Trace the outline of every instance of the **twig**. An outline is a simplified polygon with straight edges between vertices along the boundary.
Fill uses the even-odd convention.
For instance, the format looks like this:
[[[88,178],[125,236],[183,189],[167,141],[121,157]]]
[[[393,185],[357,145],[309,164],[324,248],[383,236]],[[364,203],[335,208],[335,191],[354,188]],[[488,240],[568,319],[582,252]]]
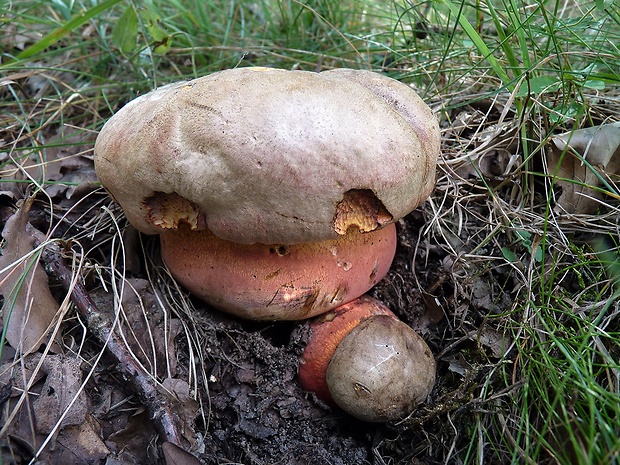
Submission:
[[[132,387],[146,407],[155,423],[156,428],[164,440],[172,443],[184,449],[188,449],[190,443],[183,434],[183,422],[175,412],[180,409],[178,402],[172,395],[158,388],[155,380],[131,355],[120,336],[113,331],[113,316],[104,310],[97,307],[82,283],[78,281],[72,288],[71,298],[79,313],[85,320],[90,331],[117,361],[123,377]],[[71,289],[72,279],[72,272],[65,263],[57,243],[51,243],[42,250],[41,259],[48,273],[61,283],[67,291]],[[42,243],[40,232],[28,224],[28,233],[34,237],[37,246]]]

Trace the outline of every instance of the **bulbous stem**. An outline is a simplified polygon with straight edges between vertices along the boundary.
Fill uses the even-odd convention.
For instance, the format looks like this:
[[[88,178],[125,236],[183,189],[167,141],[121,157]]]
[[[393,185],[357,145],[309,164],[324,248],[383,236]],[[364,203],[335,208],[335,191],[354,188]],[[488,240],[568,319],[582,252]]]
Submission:
[[[353,230],[337,240],[292,245],[238,244],[220,239],[208,230],[198,231],[180,225],[180,229],[165,231],[160,236],[162,257],[175,279],[193,294],[220,309],[244,318],[263,320],[297,320],[313,317],[355,299],[366,292],[385,276],[393,260],[397,242],[395,225],[391,224],[366,234]]]

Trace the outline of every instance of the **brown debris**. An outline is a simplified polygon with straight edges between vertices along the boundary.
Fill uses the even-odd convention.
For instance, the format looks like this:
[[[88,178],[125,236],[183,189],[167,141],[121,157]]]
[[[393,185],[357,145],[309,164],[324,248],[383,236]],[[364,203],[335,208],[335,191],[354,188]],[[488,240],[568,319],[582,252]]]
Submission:
[[[5,297],[0,317],[9,317],[7,321],[2,322],[6,325],[6,339],[12,347],[26,353],[49,341],[49,327],[59,311],[59,305],[50,292],[47,275],[38,261],[36,253],[25,259],[36,248],[35,239],[27,228],[29,213],[35,198],[31,197],[21,203],[20,208],[7,221],[2,233],[5,242],[0,259],[0,270],[7,268],[6,272],[0,274],[0,293]]]

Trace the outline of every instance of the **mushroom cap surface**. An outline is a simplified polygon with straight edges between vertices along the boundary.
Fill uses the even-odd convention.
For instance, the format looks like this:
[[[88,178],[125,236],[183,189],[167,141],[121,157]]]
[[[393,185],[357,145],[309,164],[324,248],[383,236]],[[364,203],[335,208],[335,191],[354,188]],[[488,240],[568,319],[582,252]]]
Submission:
[[[374,315],[364,320],[347,334],[334,352],[326,371],[326,379],[330,394],[337,405],[350,414],[362,420],[370,422],[381,422],[398,420],[407,416],[421,402],[429,395],[435,383],[436,371],[436,362],[427,344],[414,330],[401,321],[389,315]]]
[[[388,77],[371,72],[342,69],[322,72],[290,71],[267,68],[240,68],[218,72],[193,80],[166,85],[129,102],[104,125],[96,141],[94,158],[98,178],[122,208],[131,224],[146,234],[159,234],[163,228],[176,228],[181,221],[196,229],[208,229],[222,239],[238,243],[293,244],[337,239],[353,226],[363,232],[377,229],[406,215],[427,198],[433,188],[440,141],[438,123],[430,109],[410,87]]]
[[[335,404],[328,388],[326,377],[326,370],[337,348],[344,338],[357,326],[363,321],[374,315],[386,315],[397,318],[390,309],[379,301],[366,295],[364,295],[352,301],[339,306],[308,321],[303,328],[309,332],[308,342],[299,358],[299,364],[298,377],[303,388],[316,394],[318,398],[329,404]]]

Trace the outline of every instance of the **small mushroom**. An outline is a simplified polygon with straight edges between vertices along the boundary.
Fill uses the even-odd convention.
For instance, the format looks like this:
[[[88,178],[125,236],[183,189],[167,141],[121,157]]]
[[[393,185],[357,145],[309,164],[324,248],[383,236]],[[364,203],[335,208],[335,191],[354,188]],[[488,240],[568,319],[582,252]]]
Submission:
[[[244,68],[218,72],[198,79],[163,86],[128,103],[105,124],[96,141],[94,159],[98,179],[123,209],[128,221],[143,234],[160,234],[163,259],[173,276],[191,292],[215,306],[247,319],[304,319],[327,311],[362,295],[387,274],[397,244],[394,223],[425,201],[433,187],[440,140],[438,124],[429,107],[406,85],[377,73],[340,69],[320,73],[262,68]]]
[[[307,344],[300,358],[298,377],[303,388],[316,393],[317,397],[329,404],[336,405],[355,417],[368,422],[383,422],[401,419],[413,411],[415,407],[429,395],[435,383],[436,367],[434,357],[424,340],[410,327],[401,321],[382,303],[367,296],[363,296],[304,323],[302,333],[307,332]]]

